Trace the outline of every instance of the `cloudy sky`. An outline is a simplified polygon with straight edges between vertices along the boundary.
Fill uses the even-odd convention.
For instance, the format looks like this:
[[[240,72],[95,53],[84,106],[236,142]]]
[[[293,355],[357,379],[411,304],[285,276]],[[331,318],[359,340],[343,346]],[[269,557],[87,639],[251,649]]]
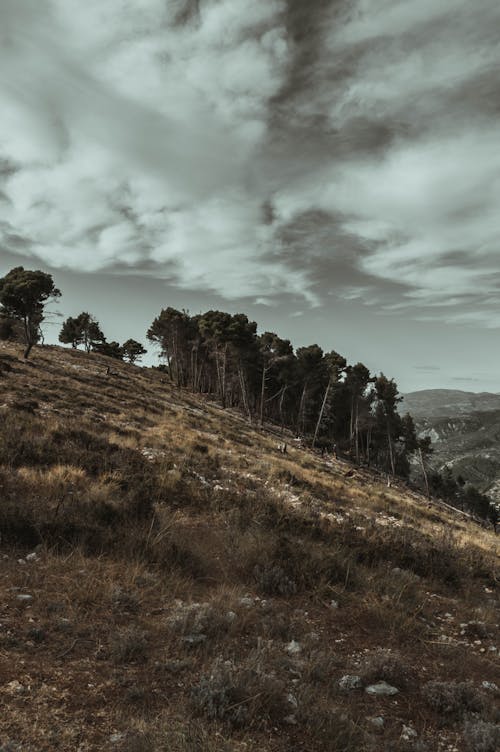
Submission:
[[[196,312],[215,307],[244,313],[298,345],[316,342],[395,377],[403,391],[432,387],[500,391],[500,2],[494,0],[119,0],[0,0],[0,275],[16,264],[50,271],[64,294],[57,308],[64,316],[90,310],[97,315],[109,339],[139,338],[161,308],[170,305]],[[49,338],[55,341],[61,320],[48,321]]]

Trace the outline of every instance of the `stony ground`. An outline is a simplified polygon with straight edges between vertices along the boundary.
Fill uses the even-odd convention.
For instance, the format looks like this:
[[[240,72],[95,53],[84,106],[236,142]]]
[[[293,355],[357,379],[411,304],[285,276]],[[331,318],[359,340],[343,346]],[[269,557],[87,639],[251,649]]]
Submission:
[[[407,750],[495,752],[499,745],[499,666],[498,539],[490,532],[401,486],[387,487],[384,478],[295,446],[289,436],[287,456],[276,449],[283,438],[270,426],[260,432],[235,413],[173,387],[160,373],[57,347],[36,349],[32,361],[22,363],[14,346],[0,348],[0,695],[0,750],[114,750],[118,752],[216,750],[341,752]]]

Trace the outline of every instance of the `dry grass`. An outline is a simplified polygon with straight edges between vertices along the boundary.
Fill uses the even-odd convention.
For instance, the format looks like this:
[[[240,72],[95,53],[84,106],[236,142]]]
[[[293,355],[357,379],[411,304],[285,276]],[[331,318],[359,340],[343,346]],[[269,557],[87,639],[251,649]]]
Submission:
[[[0,346],[11,368],[2,371],[0,409],[0,531],[2,548],[0,594],[0,693],[5,712],[0,719],[0,745],[18,744],[27,749],[153,751],[332,751],[404,749],[400,725],[411,720],[435,750],[438,736],[487,752],[495,746],[498,696],[480,687],[483,681],[495,682],[498,670],[499,612],[494,590],[498,582],[498,549],[494,534],[455,517],[402,487],[387,489],[381,477],[359,469],[346,476],[349,466],[291,446],[287,458],[277,452],[280,435],[252,429],[240,415],[170,386],[158,372],[113,362],[114,377],[106,376],[106,358],[58,348],[36,349],[32,363],[22,363],[11,345]],[[386,679],[400,689],[397,701],[335,691],[339,678],[348,672],[361,673],[364,681]],[[449,713],[445,689],[451,685],[459,706]],[[387,722],[380,731],[366,719],[383,714]]]

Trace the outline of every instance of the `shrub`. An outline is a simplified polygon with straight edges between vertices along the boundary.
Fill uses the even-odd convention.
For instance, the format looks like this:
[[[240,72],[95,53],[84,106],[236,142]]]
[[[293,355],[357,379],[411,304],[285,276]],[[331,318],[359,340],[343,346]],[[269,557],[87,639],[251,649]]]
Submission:
[[[247,666],[237,666],[232,662],[218,658],[213,664],[209,673],[202,676],[199,683],[192,691],[192,700],[196,709],[211,720],[219,720],[227,723],[233,727],[241,727],[253,725],[266,719],[276,723],[281,722],[290,710],[286,697],[284,684],[273,675],[265,673],[259,664]]]
[[[367,738],[359,726],[344,713],[331,707],[324,701],[323,697],[313,694],[307,698],[302,698],[297,713],[298,722],[304,725],[312,744],[308,748],[317,752],[358,752],[369,748]]]
[[[500,725],[479,720],[480,721],[466,722],[463,733],[463,738],[467,752],[496,752],[500,747]]]
[[[369,684],[378,681],[383,680],[401,689],[407,688],[414,682],[416,677],[414,669],[406,663],[398,652],[394,652],[388,649],[378,648],[365,656],[362,662],[359,673],[364,684]]]
[[[118,631],[111,640],[110,649],[111,658],[116,663],[141,662],[146,660],[147,654],[148,642],[146,633],[136,627],[132,626]]]
[[[459,719],[464,717],[468,713],[481,713],[485,708],[485,696],[469,682],[450,682],[430,681],[425,684],[422,689],[423,695],[426,702],[429,706],[440,715],[450,719]]]
[[[267,595],[275,595],[288,596],[297,593],[297,583],[289,577],[283,568],[277,564],[272,565],[256,565],[253,572],[256,583],[261,592]]]

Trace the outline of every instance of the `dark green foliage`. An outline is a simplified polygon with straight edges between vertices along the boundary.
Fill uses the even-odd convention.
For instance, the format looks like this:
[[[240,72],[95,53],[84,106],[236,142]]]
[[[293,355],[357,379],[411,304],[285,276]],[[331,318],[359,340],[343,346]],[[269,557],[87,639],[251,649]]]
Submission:
[[[409,415],[402,419],[397,412],[397,405],[400,400],[396,383],[382,374],[376,379],[361,362],[349,367],[345,358],[334,350],[325,354],[317,344],[299,348],[295,354],[290,343],[271,331],[257,336],[257,325],[245,315],[213,310],[191,317],[187,311],[170,308],[161,311],[148,330],[148,339],[160,347],[161,355],[166,358],[165,369],[176,385],[217,396],[222,406],[242,407],[250,422],[256,417],[260,424],[267,420],[291,429],[305,437],[312,447],[335,447],[346,452],[358,463],[375,464],[393,474],[409,476],[409,457],[418,450],[415,427]]]
[[[61,293],[55,286],[51,275],[40,271],[26,270],[21,266],[13,269],[4,277],[0,279],[0,303],[3,315],[21,324],[26,348],[23,357],[28,358],[30,351],[40,338],[40,327],[44,317],[44,309],[46,302],[60,297]]]
[[[17,320],[0,313],[0,340],[7,341],[18,341],[23,339],[23,333],[20,324]]]
[[[129,339],[123,343],[121,350],[123,357],[131,363],[135,363],[136,361],[141,359],[142,355],[146,354],[147,350],[143,346],[142,344],[137,341],[133,339]]]
[[[98,321],[89,312],[83,312],[74,318],[69,316],[63,324],[59,337],[59,341],[65,344],[71,344],[73,348],[83,345],[86,352],[90,352],[101,344],[105,343],[105,338],[100,328]]]
[[[118,342],[114,341],[108,342],[105,341],[94,344],[93,351],[106,356],[120,360],[124,359],[123,358],[123,351],[121,347]]]

